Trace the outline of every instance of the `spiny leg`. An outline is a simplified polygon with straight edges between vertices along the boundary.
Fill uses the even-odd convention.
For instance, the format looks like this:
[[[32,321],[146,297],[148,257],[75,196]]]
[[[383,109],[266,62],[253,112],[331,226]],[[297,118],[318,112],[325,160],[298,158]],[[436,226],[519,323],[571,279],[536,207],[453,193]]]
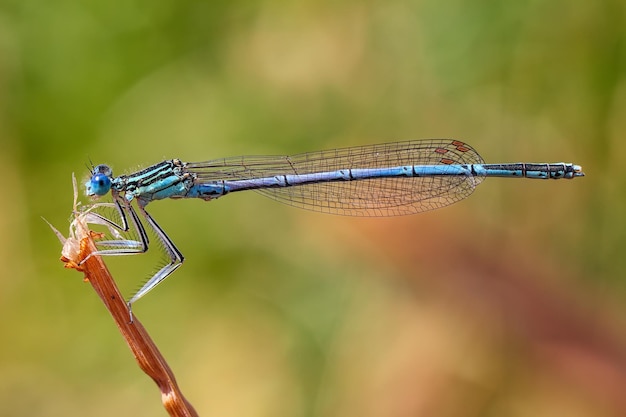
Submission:
[[[181,265],[184,260],[184,258],[182,254],[163,230],[152,217],[144,208],[145,204],[140,201],[138,205],[140,213],[142,214],[157,237],[163,245],[170,259],[169,263],[163,267],[142,286],[128,302],[129,311],[131,314],[131,321],[132,319],[132,304],[152,290],[156,286],[164,280],[175,270]]]
[[[133,207],[127,202],[118,197],[114,199],[114,204],[117,210],[121,220],[121,225],[98,213],[89,213],[98,219],[98,224],[104,224],[120,231],[127,232],[131,229],[131,225],[138,233],[140,240],[132,240],[120,239],[101,241],[96,242],[98,246],[105,246],[114,248],[112,249],[104,249],[91,253],[79,263],[82,264],[93,255],[120,256],[144,253],[148,250],[149,240],[145,229]],[[129,224],[126,214],[128,212],[131,220]]]
[[[119,196],[115,194],[114,202],[121,220],[121,225],[97,213],[91,213],[97,220],[95,223],[109,226],[120,231],[127,232],[131,229],[131,225],[138,233],[140,241],[120,239],[96,242],[101,246],[116,247],[113,249],[108,249],[100,250],[91,253],[79,263],[79,265],[83,263],[93,255],[121,256],[144,253],[148,250],[149,242],[149,238],[144,226],[131,203]],[[132,301],[127,303],[129,314],[129,322],[133,323],[133,318],[131,306]],[[146,216],[145,210],[140,206],[142,213]],[[148,223],[154,228],[154,220]],[[128,213],[130,218],[130,223],[127,218],[126,213]],[[159,233],[155,230],[160,239]]]

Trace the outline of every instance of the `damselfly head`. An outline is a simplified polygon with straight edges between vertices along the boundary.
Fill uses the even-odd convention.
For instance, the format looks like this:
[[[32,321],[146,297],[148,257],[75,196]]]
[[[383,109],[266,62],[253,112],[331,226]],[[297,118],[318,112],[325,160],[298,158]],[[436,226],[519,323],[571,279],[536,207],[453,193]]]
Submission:
[[[86,195],[92,197],[97,198],[106,194],[110,191],[111,187],[111,183],[112,171],[110,167],[106,165],[102,164],[94,167],[93,169],[91,178],[85,183],[86,191]]]

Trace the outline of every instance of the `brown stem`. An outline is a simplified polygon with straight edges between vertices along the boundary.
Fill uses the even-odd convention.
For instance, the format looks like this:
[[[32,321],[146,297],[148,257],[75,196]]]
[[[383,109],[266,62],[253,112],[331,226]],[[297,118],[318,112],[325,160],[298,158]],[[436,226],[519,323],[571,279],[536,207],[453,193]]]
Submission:
[[[153,379],[160,389],[163,404],[170,416],[181,417],[199,416],[190,403],[185,399],[178,386],[172,371],[145,329],[135,315],[131,324],[128,308],[108,269],[100,256],[90,256],[84,263],[80,265],[64,257],[60,259],[66,263],[66,267],[76,269],[84,273],[85,280],[89,281],[109,311],[142,370]],[[80,252],[76,259],[85,259],[96,250],[92,234],[80,240]]]

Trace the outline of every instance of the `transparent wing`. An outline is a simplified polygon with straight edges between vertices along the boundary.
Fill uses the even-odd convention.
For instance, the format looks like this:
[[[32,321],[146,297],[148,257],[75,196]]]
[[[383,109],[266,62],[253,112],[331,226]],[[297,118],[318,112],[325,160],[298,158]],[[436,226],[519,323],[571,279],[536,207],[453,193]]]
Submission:
[[[451,139],[433,139],[361,146],[299,154],[291,156],[244,156],[187,164],[188,171],[197,175],[198,183],[225,180],[254,179],[282,175],[300,175],[344,169],[367,168],[380,168],[413,165],[439,165],[484,163],[482,159],[473,148],[463,142]],[[384,216],[407,215],[443,207],[463,199],[470,195],[483,178],[475,176],[434,176],[430,177],[399,177],[311,183],[287,187],[260,189],[256,191],[270,198],[289,205],[320,212],[354,216]]]

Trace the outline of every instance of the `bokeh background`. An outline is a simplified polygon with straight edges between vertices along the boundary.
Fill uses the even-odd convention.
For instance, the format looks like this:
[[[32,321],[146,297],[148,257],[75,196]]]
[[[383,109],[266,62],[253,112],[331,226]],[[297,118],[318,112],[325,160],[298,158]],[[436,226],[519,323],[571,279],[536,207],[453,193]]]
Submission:
[[[137,367],[110,317],[80,273],[62,268],[59,243],[41,216],[66,233],[72,206],[71,172],[85,180],[88,162],[111,164],[119,175],[170,157],[193,161],[245,154],[280,154],[417,138],[454,137],[473,144],[487,162],[573,162],[583,165],[587,176],[573,181],[486,180],[469,199],[443,210],[394,219],[359,219],[317,214],[284,206],[250,192],[213,201],[161,201],[148,207],[187,257],[186,263],[165,283],[135,305],[135,311],[154,338],[176,374],[182,390],[201,415],[249,417],[555,416],[626,416],[626,239],[624,167],[626,163],[626,4],[621,0],[337,1],[81,1],[3,0],[0,4],[0,169],[2,192],[0,211],[0,416],[165,416],[157,387]],[[160,260],[158,254],[107,260],[126,295],[133,293]]]

